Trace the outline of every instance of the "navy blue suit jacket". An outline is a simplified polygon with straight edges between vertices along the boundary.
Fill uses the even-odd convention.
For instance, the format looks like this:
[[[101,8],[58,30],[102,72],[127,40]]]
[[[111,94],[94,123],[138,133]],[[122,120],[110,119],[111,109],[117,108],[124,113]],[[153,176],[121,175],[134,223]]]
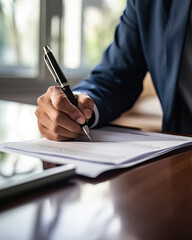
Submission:
[[[163,112],[163,131],[170,131],[170,124],[174,106],[174,102],[177,91],[177,83],[187,24],[190,8],[191,0],[128,0],[126,8],[121,18],[115,33],[114,41],[105,52],[101,62],[92,72],[89,78],[81,82],[75,89],[80,91],[87,92],[94,100],[99,110],[100,116],[98,126],[102,126],[117,117],[123,112],[131,108],[142,91],[142,85],[143,79],[147,71],[151,72],[152,79],[162,106]]]

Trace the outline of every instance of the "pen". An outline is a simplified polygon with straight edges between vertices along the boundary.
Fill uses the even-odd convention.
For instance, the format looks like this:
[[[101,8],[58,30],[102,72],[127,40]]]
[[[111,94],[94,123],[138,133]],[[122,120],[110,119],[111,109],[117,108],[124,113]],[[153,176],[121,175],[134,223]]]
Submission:
[[[51,50],[48,46],[44,46],[46,47],[43,47],[44,53],[44,60],[55,81],[56,82],[57,82],[63,91],[67,96],[69,100],[74,106],[78,107],[77,105],[77,101],[74,96],[70,88],[70,86],[64,74],[58,64]],[[87,124],[86,123],[82,125],[81,126],[84,132],[90,140],[91,141],[92,141],[89,128]]]

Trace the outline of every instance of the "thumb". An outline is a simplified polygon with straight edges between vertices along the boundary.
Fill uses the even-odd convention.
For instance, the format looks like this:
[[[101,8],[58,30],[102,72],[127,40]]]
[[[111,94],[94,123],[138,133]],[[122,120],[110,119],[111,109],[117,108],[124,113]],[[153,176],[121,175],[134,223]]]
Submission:
[[[78,108],[80,109],[84,116],[85,116],[86,120],[89,120],[91,118],[93,111],[94,102],[92,98],[87,94],[86,93],[82,93],[77,96]]]

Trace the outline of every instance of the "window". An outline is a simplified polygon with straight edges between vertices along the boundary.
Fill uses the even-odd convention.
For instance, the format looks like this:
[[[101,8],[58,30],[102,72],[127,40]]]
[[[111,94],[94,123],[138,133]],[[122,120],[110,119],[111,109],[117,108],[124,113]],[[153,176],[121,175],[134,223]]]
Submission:
[[[74,75],[76,71],[78,75],[79,74],[84,73],[85,74],[89,72],[92,67],[98,64],[101,59],[104,49],[109,45],[113,38],[115,28],[119,21],[119,18],[123,11],[124,10],[126,1],[124,0],[64,0],[63,9],[64,16],[63,23],[64,21],[63,42],[62,40],[63,47],[63,51],[62,62],[64,67],[66,71],[71,69],[70,73]]]
[[[15,76],[28,76],[33,77],[37,76],[38,72],[38,67],[39,29],[39,0],[1,0],[0,3],[0,74],[6,76],[12,75]]]
[[[45,66],[42,55],[43,51],[42,49],[44,45],[49,45],[52,49],[56,57],[73,85],[78,81],[87,75],[91,68],[100,62],[103,51],[112,40],[115,28],[125,7],[126,0],[38,0],[0,0],[0,93],[7,91],[44,91],[49,85],[53,83],[52,78]]]

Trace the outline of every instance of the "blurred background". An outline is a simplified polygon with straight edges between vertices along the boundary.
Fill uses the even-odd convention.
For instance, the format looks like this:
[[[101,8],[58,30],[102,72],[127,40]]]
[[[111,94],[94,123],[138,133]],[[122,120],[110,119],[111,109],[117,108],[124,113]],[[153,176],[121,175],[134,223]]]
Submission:
[[[113,39],[115,29],[124,10],[126,5],[126,0],[23,0],[0,0],[0,100],[6,100],[28,104],[36,105],[37,98],[45,92],[50,85],[54,85],[53,79],[51,75],[48,71],[43,60],[43,46],[49,45],[68,79],[72,87],[89,74],[92,68],[100,62],[103,52]],[[125,126],[139,127],[143,126],[143,129],[148,130],[148,128],[158,131],[161,129],[162,113],[161,107],[151,80],[149,72],[144,79],[144,89],[141,95],[131,111],[125,113],[118,119],[112,123]],[[15,121],[10,115],[10,110],[7,103],[3,103],[4,114],[1,110],[0,122],[7,123],[7,127],[1,127],[1,131],[8,128],[10,120]],[[17,108],[18,114],[14,113],[15,119],[20,119],[21,112],[27,107],[19,105]],[[36,120],[33,110],[30,118]],[[20,120],[22,126],[26,125]],[[6,121],[4,116],[7,116]]]
[[[101,59],[103,51],[110,43],[113,39],[114,31],[117,25],[125,7],[126,0],[52,0],[0,0],[0,93],[1,99],[5,99],[27,103],[36,103],[36,98],[45,91],[50,84],[54,84],[52,78],[48,72],[43,61],[43,46],[48,45],[51,47],[57,59],[61,65],[72,86],[88,75],[90,71]]]

